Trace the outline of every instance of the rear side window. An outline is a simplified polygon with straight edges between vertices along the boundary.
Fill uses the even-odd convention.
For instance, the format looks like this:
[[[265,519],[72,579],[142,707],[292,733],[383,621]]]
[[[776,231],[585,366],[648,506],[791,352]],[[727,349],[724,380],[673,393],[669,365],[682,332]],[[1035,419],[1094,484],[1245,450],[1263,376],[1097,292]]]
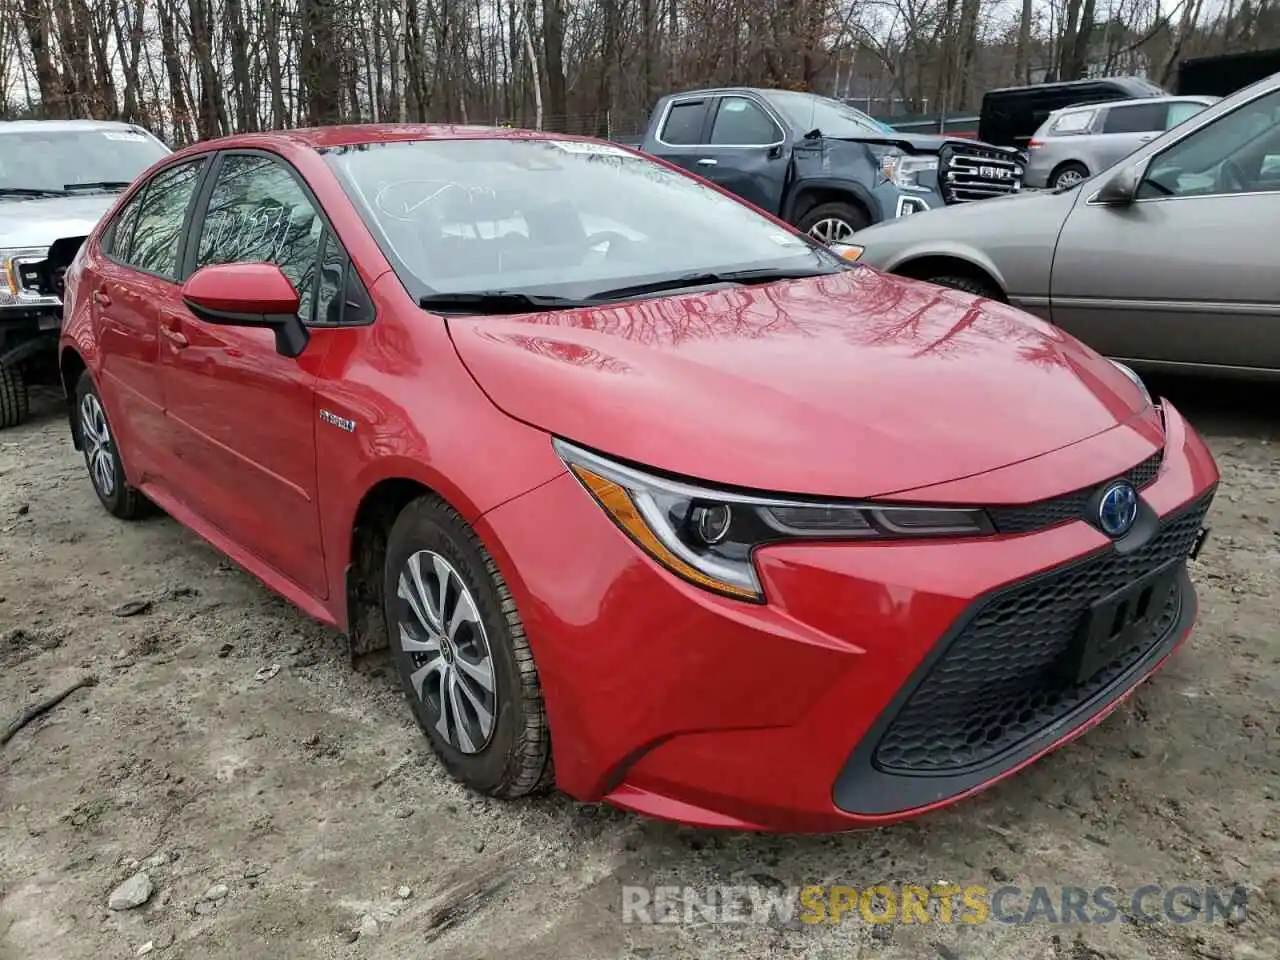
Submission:
[[[1052,127],[1052,133],[1056,135],[1081,133],[1087,131],[1092,124],[1097,111],[1077,111],[1062,115],[1055,120]]]
[[[773,120],[763,108],[750,99],[736,96],[726,96],[721,99],[711,131],[710,143],[716,145],[739,145],[762,146],[776,143],[782,139],[781,132]]]
[[[130,203],[122,213],[115,230],[122,228],[132,236],[126,249],[113,247],[111,252],[119,262],[169,280],[176,280],[178,273],[178,253],[187,212],[205,159],[201,158],[163,169],[153,176],[136,199],[136,212],[130,209],[135,203]]]
[[[673,145],[695,145],[701,142],[701,132],[707,108],[707,100],[680,102],[673,104],[667,114],[660,135],[661,141]]]
[[[1108,111],[1104,122],[1103,133],[1110,134],[1139,133],[1152,132],[1165,129],[1165,120],[1168,104],[1161,102],[1152,102],[1111,107]]]

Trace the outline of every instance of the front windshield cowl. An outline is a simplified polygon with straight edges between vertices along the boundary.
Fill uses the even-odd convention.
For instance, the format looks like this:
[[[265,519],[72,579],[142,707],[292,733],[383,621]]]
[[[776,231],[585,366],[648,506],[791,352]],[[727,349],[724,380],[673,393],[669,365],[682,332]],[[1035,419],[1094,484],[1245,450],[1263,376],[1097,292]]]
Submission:
[[[540,297],[546,309],[600,297],[600,292],[673,282],[689,276],[776,272],[779,277],[840,270],[846,263],[817,242],[771,220],[745,204],[642,155],[602,142],[532,137],[483,137],[362,144],[359,148],[331,148],[324,155],[409,292],[415,299],[484,294],[491,309],[507,313],[522,306],[513,296]],[[465,309],[469,305],[435,300],[448,309]]]

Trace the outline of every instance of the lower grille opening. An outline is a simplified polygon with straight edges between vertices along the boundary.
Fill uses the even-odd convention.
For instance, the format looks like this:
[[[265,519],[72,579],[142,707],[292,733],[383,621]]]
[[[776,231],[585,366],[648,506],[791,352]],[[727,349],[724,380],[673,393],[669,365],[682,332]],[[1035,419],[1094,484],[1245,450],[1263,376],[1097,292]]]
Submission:
[[[950,775],[992,762],[1098,695],[1163,639],[1179,620],[1181,595],[1176,585],[1139,593],[1134,613],[1150,615],[1146,625],[1094,673],[1081,681],[1065,674],[1062,665],[1070,659],[1082,619],[1095,603],[1169,565],[1187,559],[1212,499],[1212,492],[1181,511],[1165,518],[1151,540],[1133,553],[1120,555],[1113,548],[1007,589],[982,602],[928,670],[886,729],[874,753],[873,764],[887,773]]]

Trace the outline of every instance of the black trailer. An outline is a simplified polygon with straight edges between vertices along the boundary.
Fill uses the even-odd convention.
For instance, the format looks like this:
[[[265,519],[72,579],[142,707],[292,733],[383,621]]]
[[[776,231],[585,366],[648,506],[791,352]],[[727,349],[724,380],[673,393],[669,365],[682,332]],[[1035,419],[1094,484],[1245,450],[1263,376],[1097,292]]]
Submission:
[[[1280,47],[1264,50],[1186,59],[1179,61],[1175,91],[1180,95],[1205,95],[1225,97],[1255,82],[1280,71]]]

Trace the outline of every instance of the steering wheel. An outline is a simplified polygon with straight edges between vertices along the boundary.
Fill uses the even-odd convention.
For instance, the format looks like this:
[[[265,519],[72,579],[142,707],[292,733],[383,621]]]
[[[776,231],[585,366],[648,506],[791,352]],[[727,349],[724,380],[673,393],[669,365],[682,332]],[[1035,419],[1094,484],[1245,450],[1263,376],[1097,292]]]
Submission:
[[[1247,192],[1250,186],[1243,168],[1235,160],[1227,159],[1220,166],[1218,176],[1218,187],[1221,192],[1240,193]]]
[[[609,260],[614,258],[616,254],[632,245],[635,241],[618,231],[612,230],[605,230],[591,234],[587,239],[588,247],[594,250],[603,243],[608,243],[608,248],[603,259]]]

